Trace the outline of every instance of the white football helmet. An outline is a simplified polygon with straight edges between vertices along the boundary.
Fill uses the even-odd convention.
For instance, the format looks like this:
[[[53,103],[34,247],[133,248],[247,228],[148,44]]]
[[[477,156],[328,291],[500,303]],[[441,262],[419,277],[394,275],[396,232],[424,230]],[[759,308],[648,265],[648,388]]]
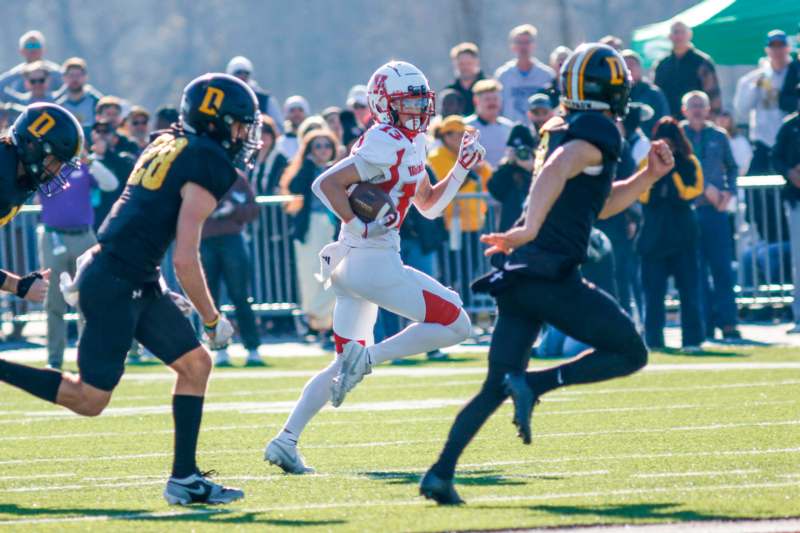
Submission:
[[[415,133],[423,132],[427,129],[430,119],[435,113],[435,93],[431,91],[427,78],[418,68],[409,63],[401,61],[390,61],[376,70],[371,77],[367,85],[368,103],[369,108],[375,120],[380,123],[387,124]],[[405,116],[401,123],[400,114]]]

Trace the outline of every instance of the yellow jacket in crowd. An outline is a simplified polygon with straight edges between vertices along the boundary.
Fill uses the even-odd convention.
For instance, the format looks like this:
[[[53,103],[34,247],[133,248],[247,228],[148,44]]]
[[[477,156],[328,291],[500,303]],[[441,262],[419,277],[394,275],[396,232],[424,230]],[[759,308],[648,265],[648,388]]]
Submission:
[[[444,213],[445,224],[449,231],[455,206],[458,206],[461,222],[461,231],[466,232],[476,232],[483,228],[487,208],[485,200],[456,200],[447,207]],[[444,179],[448,174],[456,162],[457,155],[443,145],[431,151],[428,156],[428,164],[432,168],[438,179]],[[486,184],[492,172],[488,164],[482,162],[473,168],[458,193],[475,193],[486,192]]]

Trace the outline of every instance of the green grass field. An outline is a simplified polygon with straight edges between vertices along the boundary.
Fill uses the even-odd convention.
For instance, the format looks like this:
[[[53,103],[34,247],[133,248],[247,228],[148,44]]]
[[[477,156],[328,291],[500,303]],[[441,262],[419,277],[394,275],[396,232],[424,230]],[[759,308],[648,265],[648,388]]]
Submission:
[[[216,371],[209,391],[200,443],[200,467],[219,470],[218,479],[244,488],[247,499],[229,507],[169,508],[160,495],[171,461],[170,374],[161,366],[131,368],[103,417],[84,420],[0,384],[0,526],[27,531],[105,530],[165,531],[169,528],[208,530],[421,531],[777,517],[800,516],[800,357],[795,349],[733,348],[700,357],[656,354],[648,370],[627,379],[561,390],[547,396],[534,414],[534,445],[522,446],[510,422],[512,408],[506,403],[484,428],[463,458],[456,486],[469,504],[460,508],[440,508],[416,495],[419,476],[435,459],[457,410],[480,386],[486,357],[466,355],[451,363],[429,363],[421,359],[379,369],[354,391],[340,410],[326,409],[311,425],[300,442],[307,462],[319,470],[316,476],[288,477],[262,461],[264,443],[276,433],[309,374],[326,363],[326,358],[275,359],[265,370],[228,369]]]

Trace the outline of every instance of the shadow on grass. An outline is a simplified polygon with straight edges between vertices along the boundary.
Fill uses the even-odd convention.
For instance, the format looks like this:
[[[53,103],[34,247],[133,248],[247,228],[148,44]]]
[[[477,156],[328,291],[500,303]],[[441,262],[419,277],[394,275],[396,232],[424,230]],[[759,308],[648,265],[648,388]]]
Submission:
[[[436,364],[451,363],[472,362],[477,361],[481,357],[459,356],[448,355],[448,357],[444,359],[433,360],[425,358],[408,358],[395,360],[390,364],[393,366],[415,366]]]
[[[509,478],[491,471],[481,470],[483,471],[460,471],[455,478],[455,484],[465,486],[498,486],[503,485],[507,486],[526,485],[524,481]],[[373,480],[383,481],[387,484],[393,485],[408,484],[417,484],[421,481],[422,474],[417,472],[388,472],[372,471],[370,472],[362,472],[363,475]]]
[[[705,349],[701,348],[700,352],[692,353],[688,353],[676,348],[659,348],[656,352],[666,355],[671,355],[691,357],[719,357],[742,358],[750,357],[750,355],[732,351],[725,351],[711,348]]]
[[[248,524],[267,525],[279,527],[310,527],[343,525],[348,522],[339,519],[325,520],[283,519],[260,518],[261,513],[239,512],[234,509],[222,509],[212,506],[199,506],[184,510],[157,512],[143,510],[123,509],[52,508],[28,508],[13,504],[0,504],[0,514],[6,514],[33,520],[37,518],[56,520],[63,519],[67,522],[74,518],[76,522],[86,519],[126,520],[148,522],[200,522],[208,524]],[[0,519],[0,527],[4,521]]]
[[[643,503],[641,504],[599,505],[595,506],[561,505],[543,505],[529,506],[530,510],[562,515],[636,519],[664,519],[672,521],[688,521],[719,520],[732,519],[727,515],[703,513],[687,509],[681,509],[682,504],[674,503]]]

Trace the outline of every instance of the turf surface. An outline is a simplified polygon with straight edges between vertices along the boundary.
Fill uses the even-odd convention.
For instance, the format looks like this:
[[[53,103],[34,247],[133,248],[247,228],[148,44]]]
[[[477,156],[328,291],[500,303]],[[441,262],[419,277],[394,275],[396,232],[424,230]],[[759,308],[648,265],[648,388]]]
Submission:
[[[246,500],[227,507],[169,508],[160,496],[171,460],[170,374],[160,366],[131,368],[103,417],[84,420],[0,384],[0,525],[24,531],[113,530],[163,531],[168,528],[213,530],[418,531],[619,523],[800,516],[800,358],[796,350],[772,348],[731,348],[700,356],[654,355],[649,369],[630,378],[558,391],[547,396],[534,414],[534,445],[524,447],[515,436],[508,403],[492,418],[463,457],[456,486],[469,505],[459,508],[440,508],[416,496],[419,477],[436,457],[458,408],[480,387],[485,356],[464,356],[451,363],[429,363],[421,358],[381,369],[358,386],[340,410],[329,409],[320,414],[303,436],[301,450],[320,474],[302,477],[285,476],[262,461],[263,444],[277,431],[310,373],[328,363],[325,358],[275,359],[267,369],[217,369],[210,388],[200,445],[200,467],[219,470],[218,479],[246,490]]]

